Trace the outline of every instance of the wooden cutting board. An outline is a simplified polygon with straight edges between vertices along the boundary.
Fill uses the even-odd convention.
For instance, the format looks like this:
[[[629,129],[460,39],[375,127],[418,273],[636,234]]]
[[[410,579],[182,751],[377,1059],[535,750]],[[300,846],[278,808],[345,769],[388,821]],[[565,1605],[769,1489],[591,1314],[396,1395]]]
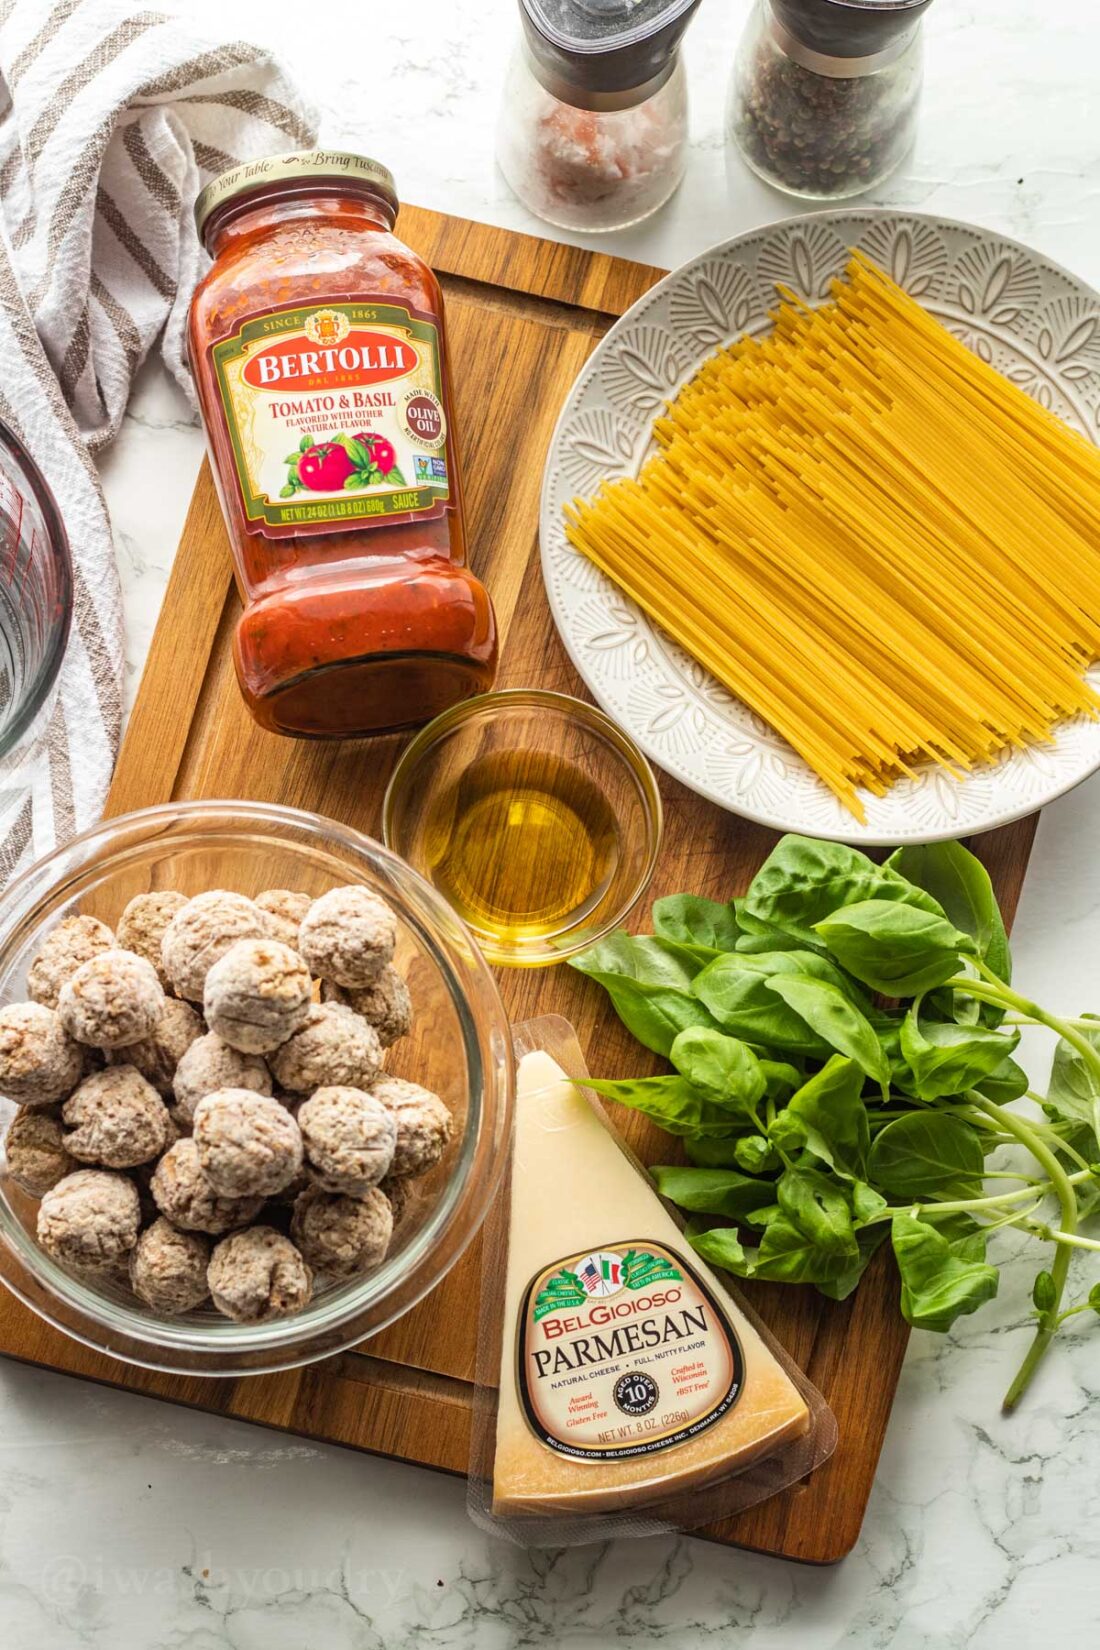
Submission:
[[[443,278],[474,566],[493,594],[504,643],[499,683],[584,692],[552,627],[538,565],[537,508],[544,457],[560,404],[598,338],[664,271],[414,209],[404,210],[399,229]],[[177,798],[244,797],[297,805],[379,835],[382,796],[401,738],[328,746],[281,740],[253,726],[237,693],[229,649],[238,608],[219,508],[204,464],[185,527],[162,613],[111,791],[110,814]],[[479,1259],[476,1243],[436,1292],[400,1322],[355,1351],[291,1373],[220,1381],[167,1376],[131,1368],[65,1338],[5,1293],[0,1301],[0,1351],[23,1360],[212,1411],[456,1473],[466,1471]],[[750,1285],[750,1300],[833,1406],[841,1440],[832,1460],[807,1482],[702,1533],[719,1541],[810,1562],[829,1563],[848,1553],[859,1533],[909,1333],[896,1308],[897,1284],[890,1257],[881,1251],[852,1300],[830,1304],[809,1289]],[[723,811],[662,776],[667,836],[651,895],[689,890],[723,899],[742,891],[775,840],[771,833]],[[592,1071],[642,1074],[658,1065],[619,1025],[600,990],[567,967],[500,974],[505,1000],[514,1021],[554,1012],[573,1021]],[[1035,826],[1029,819],[971,843],[988,863],[1007,919],[1014,913]],[[615,1120],[644,1160],[668,1156],[668,1140],[634,1114],[615,1107]]]

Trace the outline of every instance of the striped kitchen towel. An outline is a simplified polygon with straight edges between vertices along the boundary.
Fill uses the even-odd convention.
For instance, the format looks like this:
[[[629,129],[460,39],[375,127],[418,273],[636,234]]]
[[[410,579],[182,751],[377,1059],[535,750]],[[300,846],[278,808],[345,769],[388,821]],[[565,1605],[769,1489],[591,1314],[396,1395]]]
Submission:
[[[52,487],[65,519],[76,568],[73,624],[55,706],[20,759],[13,797],[10,773],[3,778],[8,803],[0,829],[0,882],[99,818],[120,738],[124,639],[119,581],[108,517],[93,458],[118,431],[135,373],[155,343],[177,380],[192,394],[183,354],[186,308],[203,260],[191,217],[195,193],[210,176],[257,154],[310,145],[316,123],[270,54],[248,43],[205,40],[179,19],[120,0],[0,0],[0,64],[12,104],[0,120],[0,414],[23,439]]]

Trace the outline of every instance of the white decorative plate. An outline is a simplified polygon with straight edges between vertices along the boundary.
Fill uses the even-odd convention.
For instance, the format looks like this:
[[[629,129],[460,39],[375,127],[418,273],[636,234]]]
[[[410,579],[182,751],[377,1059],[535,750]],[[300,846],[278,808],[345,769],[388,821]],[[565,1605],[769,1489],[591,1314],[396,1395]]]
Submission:
[[[916,214],[867,209],[823,212],[778,223],[712,248],[663,280],[618,321],[590,358],[567,398],[550,447],[543,485],[540,526],[543,576],[555,621],[570,655],[595,698],[662,768],[714,802],[774,828],[870,845],[955,838],[1023,817],[1066,791],[1100,767],[1100,723],[1081,718],[1063,724],[1054,745],[1012,755],[958,782],[934,767],[894,786],[883,799],[866,794],[867,822],[861,826],[773,729],[732,696],[565,540],[562,504],[593,492],[603,479],[637,473],[651,446],[652,417],[715,348],[744,333],[763,333],[780,282],[814,303],[823,299],[853,246],[865,251],[979,356],[1095,442],[1100,424],[1100,298],[1066,271],[1016,242],[976,227]],[[1100,689],[1100,667],[1090,677]]]

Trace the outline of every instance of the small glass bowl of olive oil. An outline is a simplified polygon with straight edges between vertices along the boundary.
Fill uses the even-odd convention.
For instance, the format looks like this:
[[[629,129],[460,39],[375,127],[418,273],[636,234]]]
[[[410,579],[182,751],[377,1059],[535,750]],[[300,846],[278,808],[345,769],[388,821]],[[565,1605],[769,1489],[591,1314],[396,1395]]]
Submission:
[[[622,922],[650,883],[661,839],[662,805],[652,770],[635,743],[601,709],[561,693],[521,689],[484,694],[452,707],[419,732],[401,756],[386,793],[383,812],[384,842],[431,882],[469,926],[488,959],[499,964],[534,967],[561,961],[591,944]]]

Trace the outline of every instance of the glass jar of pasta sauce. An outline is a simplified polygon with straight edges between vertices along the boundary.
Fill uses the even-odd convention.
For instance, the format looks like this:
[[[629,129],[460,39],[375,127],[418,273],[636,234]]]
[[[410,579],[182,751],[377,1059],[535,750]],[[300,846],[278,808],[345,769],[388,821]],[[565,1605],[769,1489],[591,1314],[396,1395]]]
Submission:
[[[297,737],[353,737],[415,725],[492,684],[498,646],[489,594],[468,568],[461,482],[454,439],[441,290],[429,266],[392,234],[398,207],[392,176],[382,165],[354,154],[319,150],[270,157],[240,166],[209,183],[195,204],[199,232],[214,261],[191,301],[188,337],[190,357],[243,605],[233,647],[238,678],[249,709],[263,727]]]

